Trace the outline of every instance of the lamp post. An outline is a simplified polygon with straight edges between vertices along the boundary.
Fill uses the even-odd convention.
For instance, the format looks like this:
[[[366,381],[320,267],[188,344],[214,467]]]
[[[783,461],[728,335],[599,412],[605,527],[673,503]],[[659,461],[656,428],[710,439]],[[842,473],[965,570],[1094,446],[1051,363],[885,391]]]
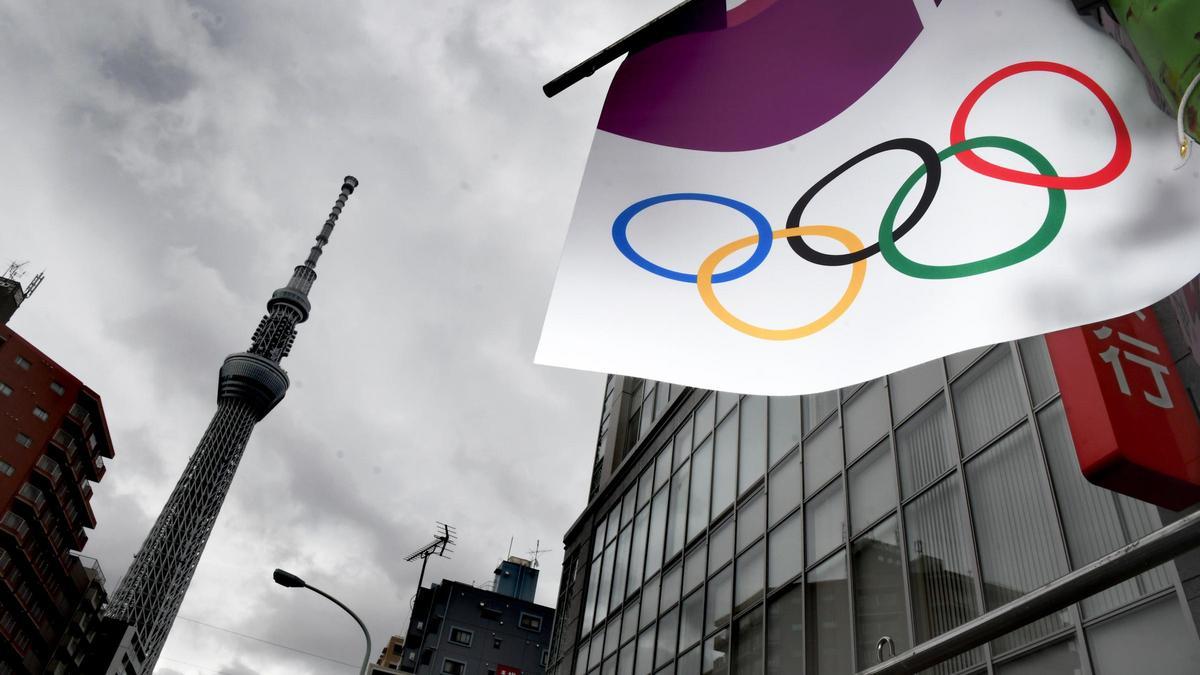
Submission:
[[[292,588],[306,588],[326,598],[336,604],[353,618],[358,624],[362,630],[366,639],[366,649],[359,675],[367,675],[371,652],[371,639],[367,627],[359,617],[342,602],[318,588],[308,584],[299,577],[284,570],[276,568],[273,574],[274,581],[281,586]]]

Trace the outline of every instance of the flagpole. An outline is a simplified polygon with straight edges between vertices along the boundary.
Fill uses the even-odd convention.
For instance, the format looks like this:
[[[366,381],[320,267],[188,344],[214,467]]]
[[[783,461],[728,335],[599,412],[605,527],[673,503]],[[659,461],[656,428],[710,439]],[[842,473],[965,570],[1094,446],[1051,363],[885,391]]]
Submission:
[[[690,19],[701,10],[701,5],[714,0],[685,0],[639,28],[618,40],[552,80],[543,86],[543,91],[547,97],[552,97],[585,78],[590,76],[606,65],[626,54],[637,51],[669,37],[687,32]]]

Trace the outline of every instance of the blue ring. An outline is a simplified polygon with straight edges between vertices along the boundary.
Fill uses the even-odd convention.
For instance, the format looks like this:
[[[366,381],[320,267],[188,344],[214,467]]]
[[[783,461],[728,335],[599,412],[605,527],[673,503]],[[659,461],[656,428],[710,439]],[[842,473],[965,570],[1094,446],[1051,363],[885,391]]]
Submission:
[[[766,258],[770,250],[773,238],[771,227],[765,216],[749,205],[726,197],[702,193],[671,193],[648,198],[632,204],[619,214],[613,223],[612,238],[618,250],[629,260],[638,266],[654,274],[669,279],[693,284],[697,282],[697,274],[687,274],[662,267],[651,262],[636,252],[629,243],[626,230],[633,217],[648,207],[669,201],[703,201],[722,205],[735,209],[750,219],[756,227],[759,240],[750,258],[736,268],[713,275],[712,283],[720,283],[740,278],[757,268]]]

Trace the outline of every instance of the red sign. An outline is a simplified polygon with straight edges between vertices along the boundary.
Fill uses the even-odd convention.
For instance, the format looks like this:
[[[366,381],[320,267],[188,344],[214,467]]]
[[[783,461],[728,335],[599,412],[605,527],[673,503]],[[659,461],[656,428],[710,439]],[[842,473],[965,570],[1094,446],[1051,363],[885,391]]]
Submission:
[[[519,669],[509,666],[497,664],[497,668],[496,675],[521,675],[521,671]]]
[[[1184,339],[1188,342],[1193,358],[1200,364],[1200,275],[1170,296]]]
[[[1065,411],[1083,474],[1091,483],[1177,511],[1200,502],[1200,424],[1170,355],[1160,327],[1152,309],[1098,323],[1048,334],[1046,340],[1062,395]]]

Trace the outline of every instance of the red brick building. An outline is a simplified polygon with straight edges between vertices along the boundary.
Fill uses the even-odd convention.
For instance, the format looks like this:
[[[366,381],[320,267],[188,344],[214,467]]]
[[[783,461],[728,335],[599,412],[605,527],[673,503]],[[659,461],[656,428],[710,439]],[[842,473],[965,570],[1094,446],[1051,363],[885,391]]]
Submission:
[[[104,458],[114,455],[100,396],[4,324],[0,326],[0,673],[76,673],[99,627],[99,610],[105,599],[104,580],[97,565],[76,555],[87,543],[87,530],[97,524],[90,505],[92,482],[100,481],[105,472]]]

